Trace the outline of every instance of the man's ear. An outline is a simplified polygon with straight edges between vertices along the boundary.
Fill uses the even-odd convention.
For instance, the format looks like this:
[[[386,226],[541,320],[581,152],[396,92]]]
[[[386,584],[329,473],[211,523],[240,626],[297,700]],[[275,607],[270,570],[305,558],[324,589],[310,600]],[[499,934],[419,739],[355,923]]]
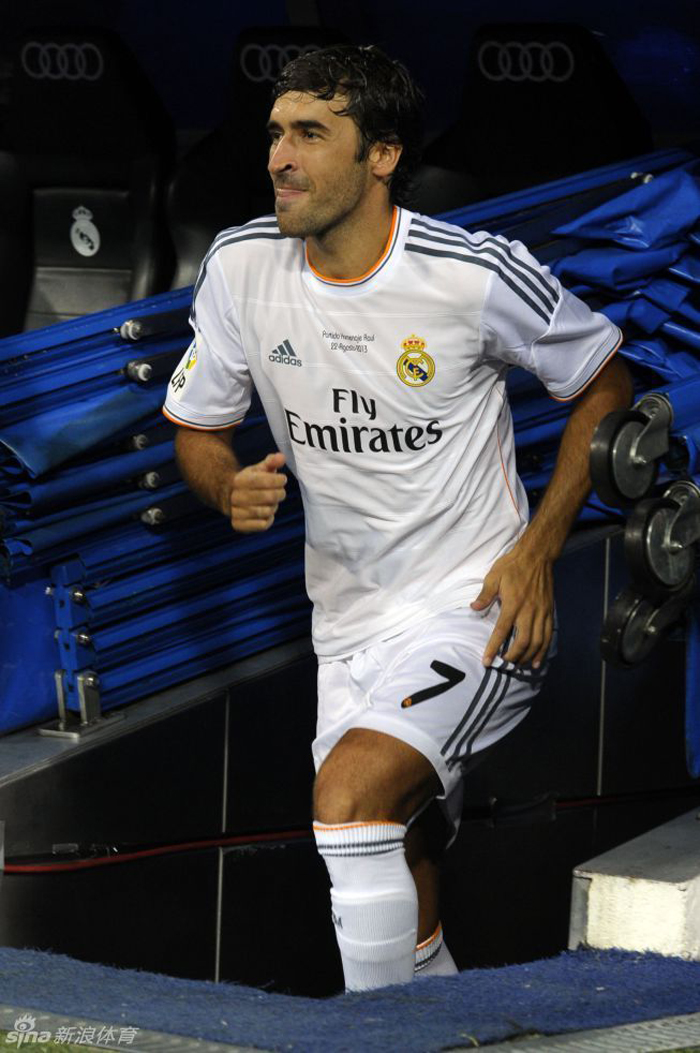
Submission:
[[[395,170],[400,158],[402,150],[402,145],[398,143],[388,143],[381,142],[373,144],[368,155],[371,164],[372,172],[376,177],[384,181],[390,177]]]

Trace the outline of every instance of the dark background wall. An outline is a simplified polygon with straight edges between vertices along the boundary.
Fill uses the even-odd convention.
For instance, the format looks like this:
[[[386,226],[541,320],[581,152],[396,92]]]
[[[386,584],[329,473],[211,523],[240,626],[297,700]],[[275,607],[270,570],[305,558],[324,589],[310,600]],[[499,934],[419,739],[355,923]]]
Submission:
[[[451,123],[461,106],[465,57],[471,34],[482,23],[497,21],[541,21],[578,23],[595,33],[654,130],[656,145],[663,146],[697,134],[700,127],[700,21],[696,0],[636,0],[573,0],[565,5],[549,0],[466,0],[462,2],[413,0],[317,0],[260,0],[257,4],[228,0],[31,0],[2,0],[0,7],[0,51],[18,30],[33,24],[84,24],[111,28],[124,37],[155,84],[180,130],[213,128],[223,116],[232,47],[239,30],[249,25],[318,24],[337,29],[352,41],[377,43],[408,64],[428,92],[428,136],[436,135]]]

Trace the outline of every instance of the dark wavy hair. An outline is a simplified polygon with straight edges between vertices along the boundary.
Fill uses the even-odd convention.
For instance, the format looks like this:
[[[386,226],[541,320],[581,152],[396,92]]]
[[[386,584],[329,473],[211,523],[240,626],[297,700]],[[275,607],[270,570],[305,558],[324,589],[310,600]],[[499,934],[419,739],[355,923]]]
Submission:
[[[423,131],[423,93],[402,63],[390,58],[375,46],[340,45],[303,53],[285,66],[273,88],[273,104],[281,95],[291,92],[307,93],[324,100],[330,100],[337,94],[347,98],[346,106],[338,115],[352,117],[359,131],[360,145],[357,160],[363,160],[374,143],[401,144],[402,150],[399,161],[389,181],[390,198],[394,204],[405,205],[410,198],[414,176],[420,160]]]

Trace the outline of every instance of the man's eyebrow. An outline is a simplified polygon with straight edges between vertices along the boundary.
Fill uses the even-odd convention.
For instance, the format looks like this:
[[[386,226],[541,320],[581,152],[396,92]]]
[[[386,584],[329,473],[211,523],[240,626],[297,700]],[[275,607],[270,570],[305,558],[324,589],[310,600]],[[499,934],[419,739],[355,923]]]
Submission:
[[[295,129],[312,130],[319,130],[328,132],[330,130],[327,125],[317,120],[309,119],[298,119],[291,122],[291,127]],[[268,131],[278,131],[282,130],[281,125],[276,120],[269,120],[266,126]]]

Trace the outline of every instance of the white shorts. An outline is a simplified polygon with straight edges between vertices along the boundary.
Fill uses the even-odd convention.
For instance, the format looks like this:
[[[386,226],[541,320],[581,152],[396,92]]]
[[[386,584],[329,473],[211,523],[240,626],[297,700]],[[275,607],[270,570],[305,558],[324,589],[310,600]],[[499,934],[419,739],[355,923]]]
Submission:
[[[499,614],[498,602],[485,612],[477,612],[466,606],[443,612],[345,659],[319,663],[317,736],[311,746],[317,772],[333,747],[350,728],[365,728],[391,735],[411,745],[428,759],[442,782],[443,792],[438,798],[451,828],[451,841],[457,833],[462,806],[462,776],[480,754],[501,739],[526,716],[546,674],[546,661],[538,670],[505,662],[498,656],[490,668],[483,667],[481,659]]]

